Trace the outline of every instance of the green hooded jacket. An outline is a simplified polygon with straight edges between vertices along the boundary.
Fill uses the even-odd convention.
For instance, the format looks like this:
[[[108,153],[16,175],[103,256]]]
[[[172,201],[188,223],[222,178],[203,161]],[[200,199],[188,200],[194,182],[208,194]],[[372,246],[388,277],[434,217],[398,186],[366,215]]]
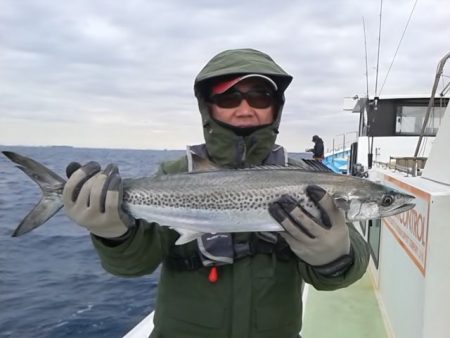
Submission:
[[[169,268],[164,262],[165,258],[175,250],[187,258],[198,250],[196,241],[180,246],[173,246],[179,234],[168,228],[138,219],[126,238],[118,244],[112,245],[99,238],[91,236],[104,268],[111,273],[120,276],[139,276],[152,273],[162,263],[155,310],[153,338],[298,338],[302,323],[302,287],[305,282],[320,290],[333,290],[348,286],[360,278],[365,272],[369,257],[366,243],[353,227],[349,227],[355,263],[340,277],[325,277],[315,272],[313,268],[295,257],[282,261],[274,254],[258,254],[235,260],[234,264],[218,266],[218,280],[212,284],[208,278],[211,269],[205,267],[190,271],[181,271]],[[207,151],[210,161],[220,166],[236,168],[262,164],[274,146],[284,102],[284,91],[293,78],[279,67],[268,55],[252,49],[238,49],[223,52],[214,57],[203,69],[196,78],[194,88],[202,118]],[[275,121],[271,125],[261,128],[246,136],[239,136],[211,119],[205,99],[209,85],[218,77],[253,73],[263,74],[271,77],[278,84],[278,107]],[[158,175],[189,171],[187,156],[178,160],[162,163]],[[234,240],[240,242],[248,241],[250,233],[235,233]]]
[[[204,136],[208,153],[213,162],[218,165],[224,167],[238,168],[261,164],[271,151],[278,133],[284,102],[284,92],[292,80],[292,76],[288,74],[271,59],[268,55],[252,49],[238,49],[236,50],[227,50],[215,56],[200,72],[195,80],[194,90],[197,98],[202,120]],[[254,73],[266,75],[274,80],[278,85],[277,98],[277,110],[273,124],[258,129],[246,137],[238,136],[231,130],[221,125],[211,118],[207,102],[208,88],[219,79]]]

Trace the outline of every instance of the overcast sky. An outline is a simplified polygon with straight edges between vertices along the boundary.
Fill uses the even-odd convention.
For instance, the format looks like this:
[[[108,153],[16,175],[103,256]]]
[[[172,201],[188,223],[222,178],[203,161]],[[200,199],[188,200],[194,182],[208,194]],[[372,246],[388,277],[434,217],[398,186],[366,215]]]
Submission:
[[[225,49],[249,47],[265,52],[295,78],[286,93],[287,101],[277,142],[296,152],[312,146],[311,135],[319,134],[329,148],[334,140],[342,143],[342,132],[350,139],[357,128],[357,116],[343,110],[345,97],[364,96],[366,91],[363,17],[366,25],[370,95],[374,95],[380,1],[343,0],[213,1],[199,0],[127,1],[91,0],[67,1],[35,0],[2,0],[0,12],[0,145],[68,145],[86,147],[168,149],[184,149],[186,145],[203,142],[200,118],[193,92],[193,81],[198,72],[212,56]],[[430,94],[437,63],[450,49],[450,7],[445,0],[418,0],[408,28],[388,77],[381,92],[381,96],[393,94]],[[378,86],[380,90],[416,0],[383,0],[383,6]]]

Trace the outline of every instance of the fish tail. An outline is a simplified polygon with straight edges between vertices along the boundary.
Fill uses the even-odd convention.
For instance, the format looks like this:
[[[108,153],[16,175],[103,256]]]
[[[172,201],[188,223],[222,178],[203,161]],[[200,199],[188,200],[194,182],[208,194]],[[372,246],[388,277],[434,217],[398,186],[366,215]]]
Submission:
[[[31,178],[42,190],[42,196],[40,200],[24,218],[13,232],[12,237],[17,237],[29,232],[43,224],[54,215],[63,207],[62,192],[66,181],[48,168],[36,161],[32,159],[10,151],[2,151],[3,154],[9,159],[16,164],[16,166]]]

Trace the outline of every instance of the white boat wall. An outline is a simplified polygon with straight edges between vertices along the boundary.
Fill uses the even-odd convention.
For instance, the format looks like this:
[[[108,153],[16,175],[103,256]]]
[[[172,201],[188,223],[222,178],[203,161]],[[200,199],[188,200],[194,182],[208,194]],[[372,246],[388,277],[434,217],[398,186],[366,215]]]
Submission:
[[[365,101],[366,108],[360,110],[360,136],[357,143],[357,155],[355,161],[364,165],[368,173],[368,179],[386,184],[416,196],[416,207],[402,214],[378,220],[373,220],[359,225],[371,249],[371,259],[369,271],[389,336],[397,338],[450,338],[450,179],[450,110],[447,99],[435,99],[434,105],[438,112],[430,121],[436,125],[419,128],[425,119],[426,105],[424,99],[411,97],[405,98],[376,98]],[[416,134],[419,129],[425,130],[427,136],[421,139],[422,144],[418,144],[420,136]],[[420,147],[421,151],[420,156],[414,156],[414,151]],[[374,113],[373,104],[377,100],[378,110]],[[403,134],[401,128],[406,126],[408,132]],[[396,114],[395,121],[389,113]]]

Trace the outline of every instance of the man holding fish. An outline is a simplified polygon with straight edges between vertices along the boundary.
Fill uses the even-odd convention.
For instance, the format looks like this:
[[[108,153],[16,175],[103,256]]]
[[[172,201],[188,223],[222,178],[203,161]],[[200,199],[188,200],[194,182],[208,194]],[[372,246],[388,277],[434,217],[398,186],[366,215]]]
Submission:
[[[366,243],[353,226],[347,224],[345,216],[328,193],[318,185],[308,185],[305,197],[284,194],[268,203],[267,214],[285,231],[239,232],[183,233],[183,244],[175,245],[180,235],[167,224],[135,219],[122,206],[122,181],[116,167],[110,164],[103,170],[93,161],[79,168],[73,165],[68,168],[69,179],[65,185],[63,195],[65,212],[71,219],[91,232],[94,245],[106,270],[116,275],[127,276],[138,276],[151,273],[162,263],[154,321],[155,327],[150,337],[188,338],[298,338],[302,323],[302,285],[307,282],[319,290],[333,290],[348,286],[360,278],[366,270],[369,255]],[[162,164],[157,175],[169,175],[184,172],[250,168],[257,166],[294,166],[299,163],[289,159],[283,147],[275,144],[284,104],[284,93],[292,78],[266,54],[252,49],[238,49],[223,51],[211,59],[196,77],[194,88],[203,122],[205,144],[190,146],[184,158]],[[198,201],[207,208],[215,203],[215,198]]]

